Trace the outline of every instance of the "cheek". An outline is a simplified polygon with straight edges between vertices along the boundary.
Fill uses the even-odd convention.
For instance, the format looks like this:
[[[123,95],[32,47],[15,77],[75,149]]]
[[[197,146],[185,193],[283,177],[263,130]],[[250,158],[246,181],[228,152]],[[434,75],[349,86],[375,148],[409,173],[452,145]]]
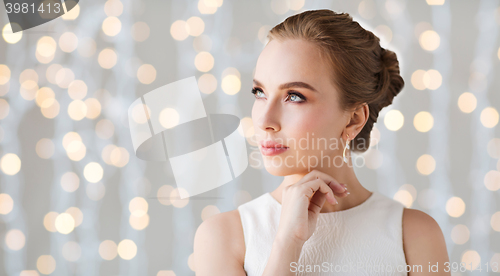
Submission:
[[[301,114],[296,113],[292,116],[291,120],[287,120],[288,123],[287,128],[289,130],[289,135],[297,138],[306,137],[309,132],[309,138],[313,137],[317,138],[321,137],[328,138],[336,137],[341,127],[341,121],[339,115],[332,111],[325,108],[317,108]]]

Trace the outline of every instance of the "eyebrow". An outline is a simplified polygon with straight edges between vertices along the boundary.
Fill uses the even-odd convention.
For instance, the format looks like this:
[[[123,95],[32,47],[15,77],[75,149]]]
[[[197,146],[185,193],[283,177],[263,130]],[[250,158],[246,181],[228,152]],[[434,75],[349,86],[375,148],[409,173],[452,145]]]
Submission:
[[[314,87],[304,82],[303,82],[297,81],[299,82],[291,82],[283,84],[282,83],[279,87],[280,90],[288,89],[289,88],[296,87],[305,88],[310,90],[314,92],[319,92]],[[263,87],[265,86],[263,84],[258,81],[254,79],[253,78],[253,82],[257,85]]]

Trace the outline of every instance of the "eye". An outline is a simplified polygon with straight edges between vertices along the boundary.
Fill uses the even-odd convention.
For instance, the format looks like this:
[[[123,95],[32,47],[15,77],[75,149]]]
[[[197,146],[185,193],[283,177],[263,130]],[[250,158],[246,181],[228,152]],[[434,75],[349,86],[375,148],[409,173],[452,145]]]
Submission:
[[[306,99],[301,93],[295,92],[288,92],[287,95],[287,99],[291,99],[292,102],[300,103],[306,101]],[[252,88],[251,93],[253,93],[257,99],[262,98],[261,96],[257,96],[258,93],[260,92],[264,95],[263,91],[261,89],[257,88]]]
[[[288,92],[288,95],[291,100],[293,96],[295,100],[296,99],[297,99],[296,101],[294,100],[291,101],[299,103],[301,102],[305,102],[306,99],[305,98],[303,95],[297,92]]]
[[[263,91],[257,88],[252,88],[251,93],[252,93],[254,94],[256,98],[262,98],[258,96],[257,95],[258,92],[262,92],[263,94]]]

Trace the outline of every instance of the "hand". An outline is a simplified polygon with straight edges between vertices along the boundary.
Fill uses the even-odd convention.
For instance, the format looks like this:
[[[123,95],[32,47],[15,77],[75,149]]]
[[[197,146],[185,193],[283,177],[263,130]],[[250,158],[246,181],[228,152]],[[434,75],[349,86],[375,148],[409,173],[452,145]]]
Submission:
[[[325,173],[316,170],[312,170],[296,183],[282,189],[282,207],[280,219],[276,237],[284,241],[291,241],[302,245],[311,237],[315,230],[319,213],[327,199],[332,204],[336,204],[339,202],[335,199],[334,194],[340,197],[347,197],[347,191],[345,185],[341,184],[331,176]]]

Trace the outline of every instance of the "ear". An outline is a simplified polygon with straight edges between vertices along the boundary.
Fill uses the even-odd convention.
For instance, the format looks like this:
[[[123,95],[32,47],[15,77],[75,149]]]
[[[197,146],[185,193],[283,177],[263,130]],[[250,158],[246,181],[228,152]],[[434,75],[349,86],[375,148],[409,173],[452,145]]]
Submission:
[[[349,134],[349,140],[353,140],[361,131],[366,123],[369,117],[369,107],[367,103],[363,103],[356,108],[352,111],[351,110],[349,121],[345,129],[345,134]]]

